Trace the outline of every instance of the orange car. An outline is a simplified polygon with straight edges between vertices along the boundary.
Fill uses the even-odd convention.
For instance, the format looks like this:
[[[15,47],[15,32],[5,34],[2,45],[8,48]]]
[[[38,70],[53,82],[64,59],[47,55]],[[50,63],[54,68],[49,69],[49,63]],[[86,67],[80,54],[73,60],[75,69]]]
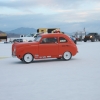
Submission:
[[[14,43],[12,46],[12,56],[18,56],[16,57],[23,61],[27,63],[29,63],[33,61],[35,59],[53,58],[61,59],[62,57],[65,60],[69,60],[73,57],[71,56],[75,56],[77,54],[78,50],[76,44],[69,38],[70,37],[64,34],[57,33],[55,34],[41,34],[36,37],[33,42],[18,43]]]

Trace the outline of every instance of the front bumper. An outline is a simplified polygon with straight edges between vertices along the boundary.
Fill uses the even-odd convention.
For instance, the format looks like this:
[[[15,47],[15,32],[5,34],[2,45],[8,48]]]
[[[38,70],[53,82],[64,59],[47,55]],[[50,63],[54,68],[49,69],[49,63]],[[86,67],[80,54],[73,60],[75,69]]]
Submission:
[[[16,55],[14,51],[12,51],[12,57],[16,57]]]

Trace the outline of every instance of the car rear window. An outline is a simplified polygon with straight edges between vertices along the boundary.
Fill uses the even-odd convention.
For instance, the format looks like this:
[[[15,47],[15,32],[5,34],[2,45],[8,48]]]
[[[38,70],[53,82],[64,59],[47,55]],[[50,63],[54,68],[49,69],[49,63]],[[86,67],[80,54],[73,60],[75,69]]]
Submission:
[[[63,37],[59,37],[59,42],[62,43],[66,43],[68,41]]]

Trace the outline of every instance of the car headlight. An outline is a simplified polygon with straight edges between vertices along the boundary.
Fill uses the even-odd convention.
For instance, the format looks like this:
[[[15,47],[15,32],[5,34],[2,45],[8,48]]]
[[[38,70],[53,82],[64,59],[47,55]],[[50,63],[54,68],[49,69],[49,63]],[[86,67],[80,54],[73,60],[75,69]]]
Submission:
[[[16,48],[14,48],[14,52],[16,52]]]
[[[92,38],[92,36],[89,37]]]
[[[17,55],[16,54],[16,49],[15,47],[12,53],[13,56]]]

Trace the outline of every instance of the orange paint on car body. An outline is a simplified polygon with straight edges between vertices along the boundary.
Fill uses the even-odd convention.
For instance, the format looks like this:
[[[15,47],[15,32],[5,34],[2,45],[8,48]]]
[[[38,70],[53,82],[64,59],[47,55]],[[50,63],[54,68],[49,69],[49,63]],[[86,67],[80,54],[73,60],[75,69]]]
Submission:
[[[12,46],[12,56],[16,56],[20,59],[23,60],[23,58],[26,63],[28,61],[25,61],[24,56],[27,54],[31,54],[34,59],[38,59],[51,58],[60,58],[65,57],[65,60],[67,60],[66,57],[68,55],[64,56],[65,51],[66,53],[70,52],[71,56],[75,56],[77,54],[78,50],[76,44],[69,38],[70,37],[64,34],[57,33],[55,34],[41,34],[37,37],[35,39],[33,42],[18,43],[14,43]]]

